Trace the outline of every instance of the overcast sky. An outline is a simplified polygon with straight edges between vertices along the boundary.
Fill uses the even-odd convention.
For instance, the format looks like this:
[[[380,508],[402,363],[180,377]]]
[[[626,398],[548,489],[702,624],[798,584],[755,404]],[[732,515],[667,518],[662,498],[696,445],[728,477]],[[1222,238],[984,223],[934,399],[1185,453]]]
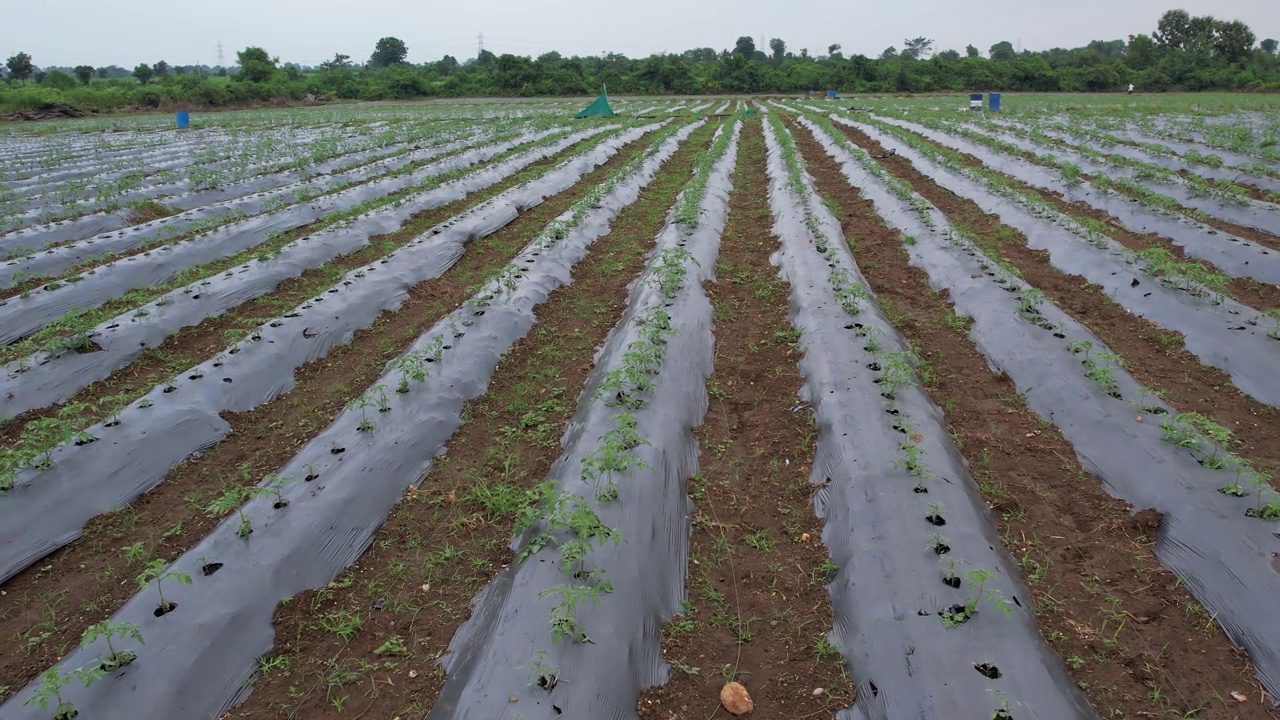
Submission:
[[[1170,7],[1247,22],[1259,38],[1280,37],[1280,3],[1275,0],[1189,0],[1171,5],[1169,0],[919,0],[915,2],[823,0],[794,3],[783,0],[507,0],[383,0],[363,3],[350,0],[131,0],[106,6],[99,0],[59,0],[55,3],[10,2],[0,15],[0,59],[22,50],[31,54],[37,66],[122,65],[164,60],[171,64],[217,64],[217,44],[223,43],[226,65],[234,64],[236,51],[255,44],[286,61],[312,66],[341,52],[366,61],[377,39],[391,34],[407,42],[410,62],[422,62],[450,54],[461,60],[476,56],[477,33],[484,32],[486,50],[534,56],[553,49],[566,55],[620,52],[632,57],[696,47],[731,48],[738,36],[781,37],[794,52],[807,47],[811,54],[824,54],[828,45],[840,42],[846,54],[877,55],[890,44],[901,49],[903,38],[923,35],[936,41],[935,50],[958,49],[972,43],[983,51],[1003,39],[1030,50],[1080,46],[1094,39],[1114,39],[1154,30],[1158,17]]]

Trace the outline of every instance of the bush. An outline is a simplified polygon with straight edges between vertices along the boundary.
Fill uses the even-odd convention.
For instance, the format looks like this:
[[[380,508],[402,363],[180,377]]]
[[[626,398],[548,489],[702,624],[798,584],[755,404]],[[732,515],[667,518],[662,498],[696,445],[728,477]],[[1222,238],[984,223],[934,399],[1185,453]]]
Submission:
[[[77,87],[79,84],[76,79],[58,70],[53,70],[45,75],[41,84],[42,86],[60,90],[65,90]]]

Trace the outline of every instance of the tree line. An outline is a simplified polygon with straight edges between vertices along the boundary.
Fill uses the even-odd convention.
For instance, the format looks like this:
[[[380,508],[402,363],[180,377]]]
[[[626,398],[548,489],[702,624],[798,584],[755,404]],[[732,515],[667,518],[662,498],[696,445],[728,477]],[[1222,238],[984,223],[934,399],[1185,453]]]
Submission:
[[[27,53],[17,52],[5,62],[5,84],[0,89],[0,108],[33,107],[48,101],[70,102],[90,109],[183,105],[213,107],[310,96],[354,100],[373,100],[473,96],[553,96],[594,94],[604,87],[616,94],[791,93],[835,89],[847,93],[970,91],[1119,91],[1131,83],[1143,91],[1200,90],[1280,91],[1280,64],[1276,39],[1258,40],[1247,24],[1172,9],[1161,16],[1151,34],[1130,35],[1127,39],[1096,40],[1082,47],[1020,52],[1005,40],[982,52],[976,46],[935,51],[935,41],[923,36],[908,38],[873,57],[857,54],[845,57],[840,44],[831,44],[819,55],[804,47],[795,52],[780,38],[770,39],[766,52],[744,35],[729,49],[698,48],[634,59],[618,53],[566,57],[553,50],[535,58],[484,51],[462,63],[450,55],[422,64],[407,63],[408,46],[394,36],[380,39],[367,61],[360,63],[341,53],[313,68],[282,62],[262,48],[250,47],[238,53],[236,67],[172,66],[162,61],[133,68],[80,66],[39,70]]]

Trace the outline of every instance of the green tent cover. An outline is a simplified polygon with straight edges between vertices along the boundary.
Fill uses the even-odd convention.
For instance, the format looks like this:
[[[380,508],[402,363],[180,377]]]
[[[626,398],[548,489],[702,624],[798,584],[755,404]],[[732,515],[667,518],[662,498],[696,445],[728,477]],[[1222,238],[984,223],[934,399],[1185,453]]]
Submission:
[[[595,116],[612,117],[615,115],[608,101],[607,94],[602,92],[597,99],[573,117],[578,118],[583,118]]]

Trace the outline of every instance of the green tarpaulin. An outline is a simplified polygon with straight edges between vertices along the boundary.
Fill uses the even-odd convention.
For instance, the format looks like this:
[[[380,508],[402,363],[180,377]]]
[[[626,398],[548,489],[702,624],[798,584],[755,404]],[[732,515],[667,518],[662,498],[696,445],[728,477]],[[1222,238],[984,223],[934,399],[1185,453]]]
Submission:
[[[607,94],[602,92],[597,99],[573,117],[578,118],[583,118],[595,116],[612,117],[615,115],[608,101]]]

